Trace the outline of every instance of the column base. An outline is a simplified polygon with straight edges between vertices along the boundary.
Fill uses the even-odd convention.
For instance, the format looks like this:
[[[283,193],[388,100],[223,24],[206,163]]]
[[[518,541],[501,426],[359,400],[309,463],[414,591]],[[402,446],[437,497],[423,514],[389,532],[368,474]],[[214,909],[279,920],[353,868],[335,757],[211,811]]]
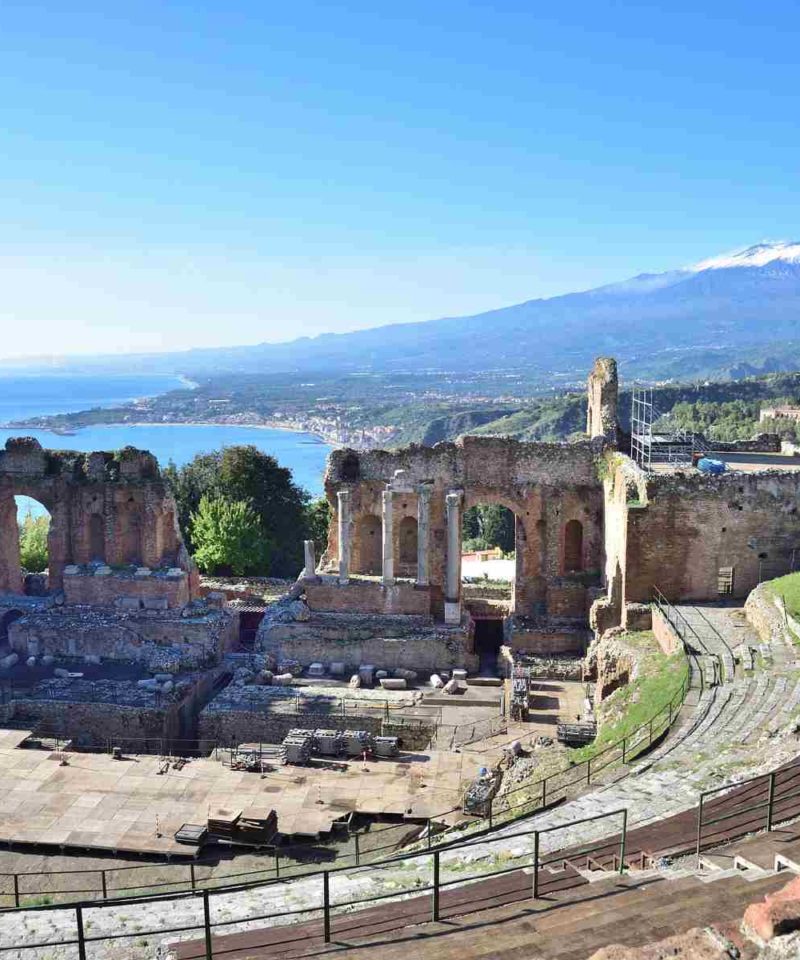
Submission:
[[[444,606],[444,620],[446,624],[457,625],[461,623],[461,602],[455,602],[445,601]]]
[[[394,577],[382,577],[381,581],[383,586],[394,586],[396,581]]]

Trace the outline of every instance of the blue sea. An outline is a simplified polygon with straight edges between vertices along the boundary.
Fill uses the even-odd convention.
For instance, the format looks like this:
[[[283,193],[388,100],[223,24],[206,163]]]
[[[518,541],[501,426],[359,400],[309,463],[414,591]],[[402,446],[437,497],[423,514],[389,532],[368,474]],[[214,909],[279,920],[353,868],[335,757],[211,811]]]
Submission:
[[[280,464],[291,470],[296,483],[315,496],[321,494],[325,460],[331,447],[310,434],[253,427],[176,425],[112,425],[88,427],[68,436],[43,431],[0,428],[0,447],[7,438],[22,435],[36,436],[44,447],[82,451],[115,450],[129,445],[152,452],[163,466],[171,460],[178,465],[186,463],[198,453],[212,451],[225,445],[251,444],[274,456]],[[112,406],[140,397],[157,395],[187,385],[176,378],[164,376],[144,377],[140,376],[112,377],[54,375],[15,376],[0,376],[0,424],[33,416],[72,412],[90,408]]]

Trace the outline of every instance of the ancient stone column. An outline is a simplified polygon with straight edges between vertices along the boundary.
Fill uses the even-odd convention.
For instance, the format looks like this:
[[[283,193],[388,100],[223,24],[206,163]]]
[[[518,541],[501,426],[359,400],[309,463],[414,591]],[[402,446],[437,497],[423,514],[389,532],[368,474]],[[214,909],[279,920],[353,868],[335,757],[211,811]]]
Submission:
[[[338,578],[340,583],[346,583],[349,579],[351,544],[351,492],[347,490],[342,490],[337,492],[338,508],[338,534],[339,568]]]
[[[461,509],[462,493],[453,491],[446,495],[447,555],[445,594],[445,621],[449,623],[459,623],[461,618],[460,603],[461,552]]]
[[[304,540],[304,567],[303,576],[306,578],[314,578],[316,574],[315,545],[313,540]]]
[[[429,485],[421,485],[418,490],[417,527],[418,540],[417,545],[417,576],[416,583],[420,586],[429,586],[428,554],[429,550],[430,501],[431,489]]]
[[[387,489],[382,492],[382,582],[386,585],[394,584],[394,554],[393,531],[393,490]]]

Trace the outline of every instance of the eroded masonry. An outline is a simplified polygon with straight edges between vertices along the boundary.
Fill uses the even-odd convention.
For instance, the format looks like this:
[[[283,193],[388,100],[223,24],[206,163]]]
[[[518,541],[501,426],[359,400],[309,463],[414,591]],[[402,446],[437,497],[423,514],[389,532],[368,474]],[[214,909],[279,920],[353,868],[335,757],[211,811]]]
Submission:
[[[266,647],[306,663],[327,658],[335,641],[338,656],[354,664],[365,662],[427,668],[460,666],[477,669],[487,622],[501,626],[492,632],[496,653],[502,646],[544,657],[582,655],[591,636],[615,626],[641,628],[649,623],[649,602],[656,586],[671,600],[715,600],[721,593],[744,598],[764,577],[789,570],[800,545],[800,478],[794,458],[781,458],[777,437],[739,445],[762,455],[753,463],[737,464],[735,444],[727,444],[728,470],[717,476],[674,465],[646,472],[625,453],[631,443],[617,421],[618,380],[615,360],[601,357],[588,378],[587,439],[571,443],[528,443],[502,438],[466,436],[455,442],[390,451],[336,450],[330,457],[324,486],[333,514],[327,549],[316,567],[311,556],[300,582],[306,603],[300,623],[264,621],[260,638]],[[510,599],[493,599],[491,590],[462,582],[462,512],[478,503],[500,503],[513,512],[515,520],[515,569]]]

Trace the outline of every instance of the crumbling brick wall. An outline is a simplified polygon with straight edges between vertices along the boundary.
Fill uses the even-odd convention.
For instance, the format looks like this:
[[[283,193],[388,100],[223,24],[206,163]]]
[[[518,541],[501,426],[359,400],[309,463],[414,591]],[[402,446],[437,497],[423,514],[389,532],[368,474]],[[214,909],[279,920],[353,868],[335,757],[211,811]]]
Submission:
[[[190,574],[190,582],[193,588],[197,577],[178,530],[176,505],[160,475],[156,459],[149,453],[129,447],[115,453],[85,453],[45,450],[34,438],[9,439],[0,455],[0,592],[23,593],[23,583],[20,565],[15,496],[24,495],[36,499],[50,512],[49,555],[50,588],[61,589],[65,566],[96,561],[113,566],[131,565],[153,568],[178,567]]]
[[[517,567],[514,600],[515,613],[547,615],[549,586],[575,574],[575,582],[582,586],[600,582],[602,563],[602,487],[595,464],[605,442],[549,443],[523,443],[506,438],[465,437],[455,442],[428,447],[413,446],[397,451],[334,451],[329,459],[324,488],[334,514],[322,568],[331,572],[338,570],[338,491],[351,491],[353,572],[359,572],[359,558],[372,553],[362,542],[382,513],[382,493],[398,471],[403,471],[403,483],[412,491],[424,483],[431,489],[428,562],[430,585],[430,612],[439,618],[443,609],[447,556],[446,495],[452,491],[463,492],[462,511],[481,503],[500,503],[515,512]],[[417,492],[396,493],[393,499],[393,536],[397,539],[404,518],[417,516]],[[570,520],[580,524],[580,570],[565,570],[565,531]],[[413,564],[395,572],[414,575]],[[396,560],[402,553],[399,540],[393,545]],[[358,609],[358,599],[354,594],[351,609]]]

